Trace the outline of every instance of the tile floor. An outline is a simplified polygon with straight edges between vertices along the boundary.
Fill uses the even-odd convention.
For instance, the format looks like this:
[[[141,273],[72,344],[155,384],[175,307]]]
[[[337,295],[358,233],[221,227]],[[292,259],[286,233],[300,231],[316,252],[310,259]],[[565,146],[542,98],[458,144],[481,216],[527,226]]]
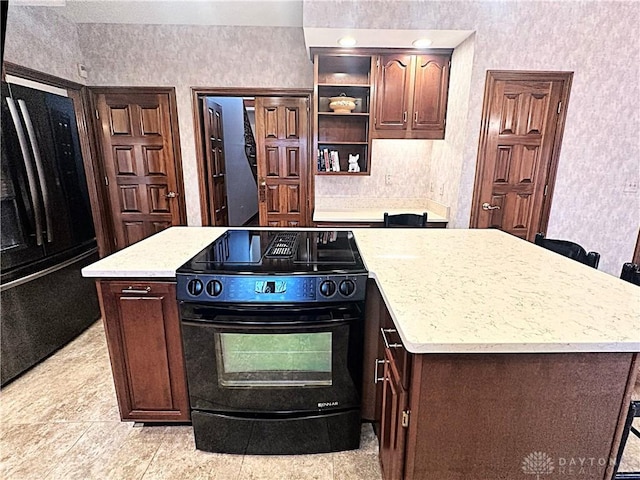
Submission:
[[[364,425],[360,450],[327,454],[292,456],[249,456],[206,453],[195,450],[191,426],[140,426],[120,421],[102,324],[100,320],[69,345],[0,391],[0,479],[21,480],[157,479],[274,480],[380,480],[377,443],[370,425]]]
[[[328,454],[293,456],[247,456],[206,453],[195,450],[192,429],[188,426],[138,426],[120,421],[111,374],[103,327],[100,320],[73,342],[5,388],[0,393],[0,479],[31,480],[115,479],[120,480],[152,479],[283,480],[381,480],[376,440],[369,424],[363,427],[361,449],[354,451]],[[640,471],[640,438],[630,435],[620,471]],[[640,418],[634,422],[640,430]]]

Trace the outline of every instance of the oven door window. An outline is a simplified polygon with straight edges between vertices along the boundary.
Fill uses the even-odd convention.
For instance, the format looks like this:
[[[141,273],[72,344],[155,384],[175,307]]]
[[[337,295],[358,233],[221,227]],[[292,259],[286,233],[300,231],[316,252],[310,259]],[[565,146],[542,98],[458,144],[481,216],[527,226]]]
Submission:
[[[219,366],[218,382],[221,387],[273,387],[328,386],[332,384],[332,332],[294,333],[222,333],[215,334],[217,362]]]

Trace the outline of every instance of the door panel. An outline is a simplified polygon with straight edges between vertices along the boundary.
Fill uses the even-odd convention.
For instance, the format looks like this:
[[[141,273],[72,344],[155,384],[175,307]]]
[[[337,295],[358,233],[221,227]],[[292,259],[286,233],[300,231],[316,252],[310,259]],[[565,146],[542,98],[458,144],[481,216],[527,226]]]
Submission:
[[[485,105],[483,111],[483,128],[481,135],[471,220],[471,226],[478,228],[497,228],[533,242],[536,232],[545,230],[548,217],[551,190],[561,139],[571,74],[536,73],[526,72],[489,72],[485,94]]]
[[[124,93],[109,92],[95,94],[102,130],[103,161],[109,195],[109,201],[117,249],[123,248],[169,226],[182,224],[181,205],[178,170],[173,130],[168,93]]]
[[[405,129],[409,105],[409,88],[412,60],[411,55],[388,55],[380,57],[378,69],[376,89],[376,100],[375,128],[380,130],[391,129]]]
[[[412,117],[412,130],[445,130],[444,122],[446,115],[447,98],[448,94],[449,60],[448,55],[418,55],[416,59],[416,69],[413,95],[414,99]]]
[[[403,424],[403,415],[408,405],[408,396],[401,383],[395,364],[389,352],[385,350],[385,358],[382,400],[382,414],[380,430],[380,461],[384,480],[402,480],[404,476],[404,458],[406,438],[406,428]]]
[[[209,203],[209,226],[228,226],[228,203],[226,187],[226,167],[224,149],[224,141],[222,107],[211,98],[206,97],[202,99],[204,116],[204,125],[206,168],[206,173],[208,181]]]
[[[260,224],[264,225],[284,227],[305,225],[310,221],[307,206],[308,187],[307,182],[309,157],[307,140],[308,134],[308,110],[307,99],[300,97],[256,97],[257,150],[259,183],[259,202]]]

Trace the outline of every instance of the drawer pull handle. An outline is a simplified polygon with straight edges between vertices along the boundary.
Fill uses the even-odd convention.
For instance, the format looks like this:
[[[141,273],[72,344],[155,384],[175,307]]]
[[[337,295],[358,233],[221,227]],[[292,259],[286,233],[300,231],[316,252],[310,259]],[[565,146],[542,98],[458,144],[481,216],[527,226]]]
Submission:
[[[381,332],[385,347],[388,349],[395,348],[403,348],[403,345],[400,343],[389,343],[389,342],[386,336],[386,333],[397,333],[397,329],[387,329],[381,328]]]
[[[148,286],[143,289],[136,289],[132,287],[134,286],[129,286],[128,288],[124,289],[121,290],[121,293],[136,294],[146,294],[150,292],[152,287]]]
[[[376,384],[381,381],[385,380],[384,376],[382,377],[378,377],[378,369],[379,365],[383,365],[388,362],[385,360],[375,359],[374,368],[374,384]]]

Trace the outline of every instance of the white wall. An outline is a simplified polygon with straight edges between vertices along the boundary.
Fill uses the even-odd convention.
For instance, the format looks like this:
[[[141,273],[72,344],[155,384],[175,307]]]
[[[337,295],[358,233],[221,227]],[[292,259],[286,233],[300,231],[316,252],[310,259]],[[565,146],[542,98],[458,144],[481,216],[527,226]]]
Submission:
[[[84,61],[76,26],[60,15],[53,9],[34,7],[17,7],[10,1],[8,9],[4,56],[4,60],[13,63],[39,71],[84,84],[85,80],[79,76],[77,64]]]
[[[601,269],[618,276],[622,262],[630,261],[640,222],[640,195],[623,193],[625,180],[640,180],[640,2],[556,1],[359,1],[305,0],[303,23],[310,27],[336,27],[476,30],[475,38],[458,53],[471,60],[467,116],[451,104],[461,128],[446,134],[459,136],[455,143],[416,150],[418,156],[430,151],[424,174],[445,185],[444,195],[452,202],[454,226],[465,227],[469,221],[486,69],[574,71],[574,78],[547,236],[570,239],[602,254]],[[46,8],[9,6],[6,60],[78,81],[74,66],[80,58],[89,68],[89,85],[176,86],[189,225],[200,224],[200,215],[190,90],[191,86],[240,87],[311,88],[313,76],[301,29],[291,28],[122,25],[78,25],[76,38],[72,26]],[[408,179],[407,190],[428,188],[430,183],[417,175]],[[463,96],[467,87],[462,77],[455,90]],[[331,194],[322,178],[318,184],[321,193]],[[385,153],[374,146],[371,153]],[[357,179],[361,188],[368,180]],[[454,69],[451,82],[457,82]]]
[[[191,88],[200,87],[313,88],[313,66],[306,53],[302,30],[297,28],[273,27],[222,27],[171,25],[80,24],[77,29],[89,72],[88,84],[106,86],[174,86],[176,90],[188,225],[201,225]]]
[[[452,29],[475,30],[469,99],[459,185],[455,185],[455,174],[445,190],[458,191],[453,222],[456,227],[468,227],[473,189],[485,78],[487,69],[503,70],[574,71],[574,77],[547,237],[570,239],[602,254],[600,269],[619,276],[622,263],[631,259],[640,223],[640,195],[623,193],[624,181],[640,179],[640,6],[638,2],[570,1],[543,2],[535,1],[365,1],[304,0],[303,23],[309,27],[432,29]],[[430,165],[430,175],[441,178],[436,165]]]

